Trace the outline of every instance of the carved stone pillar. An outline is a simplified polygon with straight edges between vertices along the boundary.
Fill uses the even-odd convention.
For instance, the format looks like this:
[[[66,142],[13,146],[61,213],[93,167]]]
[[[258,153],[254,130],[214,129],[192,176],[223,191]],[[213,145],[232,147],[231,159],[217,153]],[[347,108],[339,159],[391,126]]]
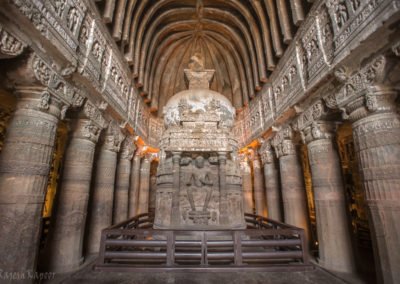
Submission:
[[[313,185],[316,214],[317,231],[319,243],[319,263],[325,268],[330,270],[351,273],[355,270],[351,241],[349,220],[346,213],[347,209],[341,172],[338,152],[333,143],[333,139],[335,130],[335,124],[331,122],[324,122],[315,122],[303,129],[303,136],[307,145]]]
[[[227,153],[225,152],[218,152],[219,172],[220,194],[220,225],[224,225],[229,223],[228,209],[227,189],[226,186],[226,173]]]
[[[343,87],[325,98],[328,107],[338,108],[344,111],[344,118],[352,121],[355,152],[359,165],[360,173],[368,208],[369,219],[372,230],[372,239],[379,283],[400,283],[400,231],[400,118],[395,101],[398,95],[395,89],[385,85],[390,71],[398,61],[390,61],[385,57],[381,55],[350,77],[341,75],[337,78],[344,83]]]
[[[129,202],[128,207],[129,211],[128,218],[135,217],[138,213],[139,194],[140,182],[140,176],[141,154],[141,149],[137,149],[133,158],[131,174],[130,178],[129,197]]]
[[[180,224],[180,211],[179,207],[180,191],[180,166],[181,152],[173,152],[172,163],[173,161],[173,188],[171,214],[171,225],[175,225],[176,226]]]
[[[139,195],[138,214],[147,213],[149,205],[150,173],[151,156],[147,153],[142,161],[140,171],[140,178]]]
[[[265,141],[260,150],[261,159],[263,164],[264,170],[265,193],[267,206],[268,218],[279,221],[283,221],[282,218],[281,199],[280,194],[279,175],[278,171],[276,167],[276,163],[270,141]]]
[[[70,124],[72,132],[70,140],[65,153],[61,186],[57,193],[57,206],[52,221],[52,227],[50,231],[47,245],[46,262],[46,270],[56,272],[68,272],[76,269],[83,263],[83,242],[87,213],[95,147],[101,130],[100,124],[88,119],[72,119]]]
[[[106,134],[98,155],[96,163],[96,169],[91,202],[91,211],[88,235],[88,253],[97,253],[99,249],[101,234],[101,230],[112,225],[112,217],[113,201],[117,159],[117,152],[119,151],[122,138],[119,131],[116,126],[110,125]]]
[[[29,270],[35,270],[40,236],[41,217],[50,170],[55,141],[57,126],[61,113],[62,104],[59,100],[49,94],[45,88],[39,87],[18,87],[15,92],[18,99],[16,110],[8,126],[3,148],[0,157],[0,234],[1,238],[0,247],[0,268],[5,272],[25,273]]]
[[[244,212],[254,214],[254,208],[253,193],[252,182],[251,169],[249,164],[247,155],[245,154],[241,154],[240,156],[241,160],[240,163],[240,167],[242,174],[243,199],[244,208]]]
[[[128,136],[122,144],[117,169],[115,189],[114,211],[113,218],[113,224],[116,224],[128,219],[128,210],[130,179],[131,171],[131,167],[133,154],[136,148],[131,137]]]
[[[253,168],[254,188],[254,194],[255,206],[256,214],[262,216],[267,217],[265,195],[264,183],[264,179],[261,167],[261,163],[260,158],[258,154],[258,151],[254,150],[253,156],[252,159]]]
[[[290,127],[286,127],[273,138],[273,144],[277,157],[279,160],[281,180],[282,195],[284,210],[284,222],[304,229],[309,240],[309,225],[307,205],[306,196],[303,173],[299,155],[294,141],[293,133]]]

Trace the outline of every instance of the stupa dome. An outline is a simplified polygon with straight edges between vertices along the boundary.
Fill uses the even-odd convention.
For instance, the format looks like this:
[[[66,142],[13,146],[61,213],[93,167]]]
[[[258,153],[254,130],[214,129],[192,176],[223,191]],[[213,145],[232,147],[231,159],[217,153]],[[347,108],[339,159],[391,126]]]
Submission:
[[[210,83],[215,71],[204,69],[201,59],[195,54],[191,59],[189,66],[190,69],[185,69],[185,75],[189,83],[189,89],[180,92],[171,97],[163,109],[164,117],[164,123],[167,128],[172,125],[179,125],[183,122],[217,122],[219,127],[225,127],[230,128],[233,126],[235,115],[235,110],[228,98],[217,92],[210,90],[209,87]]]

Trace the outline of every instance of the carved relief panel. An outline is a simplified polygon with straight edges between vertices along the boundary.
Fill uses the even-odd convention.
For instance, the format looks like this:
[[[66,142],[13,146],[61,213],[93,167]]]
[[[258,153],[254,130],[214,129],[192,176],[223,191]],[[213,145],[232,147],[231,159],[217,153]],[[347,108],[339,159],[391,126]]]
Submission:
[[[250,103],[249,107],[248,107],[243,110],[244,120],[243,119],[244,126],[243,131],[245,132],[245,136],[249,139],[254,139],[260,135],[264,130],[264,108],[263,101],[260,95],[253,99]]]
[[[142,101],[142,100],[138,99],[136,105],[136,111],[135,109],[136,114],[134,126],[135,131],[138,135],[147,139],[148,137],[149,122],[150,116],[148,110]]]
[[[275,100],[273,96],[273,93],[272,86],[267,86],[263,91],[261,94],[263,109],[264,119],[265,125],[272,125],[274,121],[275,117]]]
[[[281,71],[277,75],[272,81],[272,87],[273,97],[276,109],[276,113],[279,114],[290,105],[293,101],[297,99],[299,94],[302,94],[302,88],[300,78],[300,74],[299,70],[302,70],[298,65],[296,61],[296,55],[293,51],[291,56],[287,58],[285,64],[282,66]]]

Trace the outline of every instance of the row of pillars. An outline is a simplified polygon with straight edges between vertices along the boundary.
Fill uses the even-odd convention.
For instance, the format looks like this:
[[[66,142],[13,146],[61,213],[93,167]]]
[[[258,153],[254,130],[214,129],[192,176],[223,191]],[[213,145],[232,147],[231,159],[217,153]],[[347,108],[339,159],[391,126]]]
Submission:
[[[98,253],[99,249],[101,230],[135,215],[148,212],[148,206],[150,179],[150,165],[153,155],[145,154],[142,147],[137,150],[132,137],[116,134],[115,129],[111,129],[111,125],[104,131],[89,118],[79,114],[68,119],[70,132],[69,139],[63,160],[63,168],[56,196],[56,205],[53,214],[45,254],[47,270],[54,272],[67,272],[78,268],[83,262],[84,240],[86,254]],[[8,125],[3,148],[0,154],[0,233],[2,241],[0,243],[0,267],[7,272],[18,272],[35,271],[37,262],[41,228],[42,212],[55,147],[57,128],[61,118],[61,104],[54,96],[43,105],[43,89],[34,87],[19,89],[16,94],[18,98],[16,109]]]
[[[292,130],[288,127],[285,131],[286,137],[278,136],[274,139],[262,142],[261,148],[252,151],[250,160],[254,171],[250,172],[250,165],[244,160],[244,167],[248,168],[243,177],[246,187],[253,183],[254,193],[254,199],[249,188],[245,189],[245,204],[246,212],[252,212],[254,206],[256,214],[266,216],[271,219],[287,223],[304,229],[306,236],[310,240],[310,228],[305,185],[299,148],[292,134]],[[308,149],[313,184],[314,200],[316,208],[317,230],[319,245],[319,263],[324,267],[330,270],[342,272],[354,272],[355,267],[354,263],[351,243],[350,226],[346,213],[347,209],[338,153],[332,139],[325,139],[311,142],[307,145]]]
[[[327,269],[342,272],[354,272],[355,268],[352,248],[350,227],[340,161],[336,143],[336,133],[338,121],[328,120],[329,115],[315,115],[312,123],[301,124],[294,122],[281,128],[272,139],[262,141],[261,147],[254,149],[251,158],[253,172],[245,158],[242,163],[245,211],[253,214],[253,206],[257,214],[265,216],[265,206],[267,209],[269,218],[284,222],[304,229],[309,237],[309,222],[305,184],[299,150],[299,135],[307,148],[310,167],[316,212],[316,222],[319,245],[319,263]],[[397,94],[393,89],[370,88],[368,94],[376,105],[372,109],[367,104],[371,102],[358,99],[357,104],[349,104],[346,118],[351,121],[354,140],[354,147],[366,200],[375,260],[378,279],[379,283],[400,283],[400,125],[400,118],[395,101]],[[307,120],[312,110],[325,108],[320,102],[310,107],[300,119]],[[264,169],[263,174],[260,168],[260,158]],[[254,188],[254,199],[251,193]]]

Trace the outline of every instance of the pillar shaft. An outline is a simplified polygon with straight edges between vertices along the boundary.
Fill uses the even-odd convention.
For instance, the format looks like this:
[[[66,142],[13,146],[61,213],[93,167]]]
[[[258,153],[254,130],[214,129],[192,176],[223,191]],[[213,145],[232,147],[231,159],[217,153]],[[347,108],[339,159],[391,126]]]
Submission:
[[[73,130],[72,137],[67,147],[64,160],[62,179],[60,187],[57,193],[57,207],[54,214],[47,247],[48,252],[47,257],[47,270],[57,272],[65,272],[72,271],[78,268],[83,261],[83,253],[82,255],[84,233],[87,213],[94,154],[99,130],[89,119],[77,119],[70,122]]]
[[[286,223],[305,229],[308,235],[308,216],[306,196],[304,185],[304,182],[301,164],[297,153],[292,155],[283,156],[279,158],[280,166],[280,172],[282,177],[281,182],[284,211],[284,219]]]
[[[128,218],[135,217],[138,213],[139,194],[140,180],[140,172],[141,158],[139,154],[139,150],[137,150],[132,163],[132,167],[130,179],[129,196],[129,203],[128,207],[129,211]]]
[[[254,159],[253,160],[253,164],[254,186],[254,194],[255,206],[256,214],[262,216],[266,217],[267,216],[266,207],[265,194],[264,183],[264,179],[261,167],[260,157],[259,159],[258,155],[256,151]]]
[[[249,164],[248,163],[247,157],[244,157],[241,162],[240,165],[242,173],[242,180],[243,194],[243,198],[244,212],[254,214],[253,190],[252,186],[252,182],[251,169]]]
[[[96,163],[95,179],[93,185],[93,190],[91,202],[91,213],[88,234],[88,253],[97,253],[99,250],[101,235],[101,230],[108,227],[112,224],[112,213],[113,205],[114,187],[116,171],[117,157],[117,151],[119,150],[114,148],[114,143],[106,137],[106,142],[101,146]]]
[[[226,172],[227,154],[224,152],[220,152],[219,154],[218,152],[219,168],[219,174],[220,196],[220,202],[219,206],[220,210],[220,217],[219,221],[220,225],[225,225],[229,223],[228,208],[227,190],[226,185]]]
[[[307,205],[306,195],[302,168],[296,146],[293,140],[293,134],[291,128],[287,127],[274,138],[273,144],[279,160],[281,179],[282,196],[284,209],[284,217],[285,223],[303,228],[308,239],[310,239],[309,225]]]
[[[391,89],[370,88],[368,106],[371,113],[353,123],[353,133],[356,156],[359,163],[361,178],[365,191],[369,217],[371,221],[375,260],[378,272],[379,282],[390,283],[400,283],[400,237],[400,117],[396,110],[395,100],[396,92]],[[388,110],[380,113],[379,109]]]
[[[267,206],[268,218],[279,221],[282,221],[281,205],[281,201],[279,189],[279,178],[278,171],[276,168],[275,163],[264,163],[264,174],[265,188],[266,200]]]
[[[172,196],[171,215],[171,224],[176,226],[179,225],[180,221],[180,201],[179,203],[180,195],[180,163],[181,153],[179,152],[173,152],[173,158],[172,156],[173,166],[173,192]]]
[[[128,219],[129,193],[130,179],[132,164],[131,160],[133,155],[134,147],[132,140],[128,137],[123,143],[118,163],[116,176],[114,205],[113,224],[116,224]]]
[[[276,167],[276,162],[273,151],[271,145],[271,141],[264,141],[262,147],[261,145],[260,154],[264,169],[265,195],[267,207],[268,218],[279,221],[282,221],[280,189],[279,178],[279,173]]]
[[[317,231],[319,243],[319,263],[327,269],[337,271],[351,273],[355,270],[351,241],[349,220],[346,213],[347,209],[344,192],[344,187],[341,174],[339,157],[332,140],[333,124],[322,122],[320,123],[315,123],[310,127],[305,128],[306,136],[310,138],[308,145],[308,149],[315,203],[316,213]],[[326,132],[328,127],[331,132]],[[312,137],[316,135],[319,137]]]
[[[0,233],[1,237],[0,248],[0,267],[3,271],[24,273],[29,270],[35,270],[40,236],[41,217],[49,175],[55,142],[58,119],[61,105],[42,88],[33,87],[18,89],[16,93],[19,98],[16,111],[10,121],[0,157]]]
[[[148,213],[149,202],[150,172],[150,159],[146,156],[143,160],[141,164],[140,173],[140,178],[139,195],[138,214]]]

